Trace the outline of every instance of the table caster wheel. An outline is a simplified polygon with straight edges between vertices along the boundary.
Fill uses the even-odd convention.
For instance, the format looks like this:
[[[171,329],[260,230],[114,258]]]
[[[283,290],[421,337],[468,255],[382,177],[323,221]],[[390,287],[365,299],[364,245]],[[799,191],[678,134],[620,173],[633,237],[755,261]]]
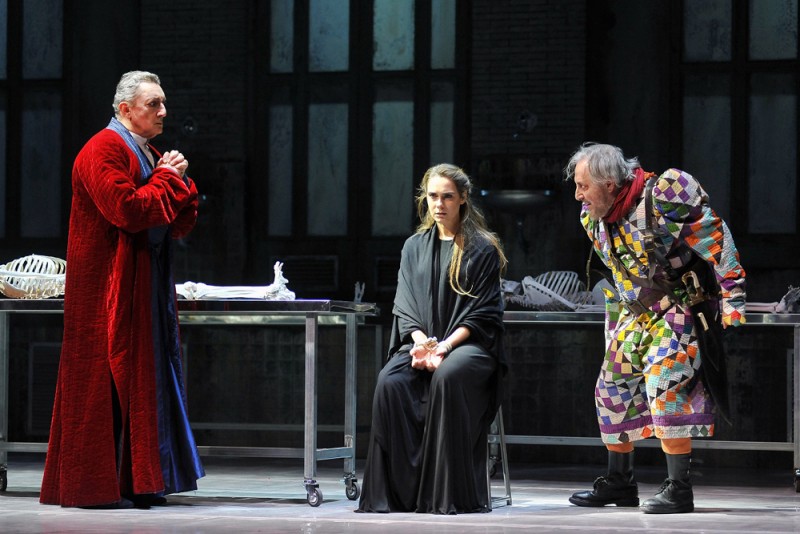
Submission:
[[[346,486],[346,497],[350,500],[357,500],[360,495],[360,489],[358,483],[355,481],[349,481]]]
[[[318,507],[322,503],[323,499],[323,494],[319,488],[313,488],[308,490],[307,501],[310,506],[314,507]]]

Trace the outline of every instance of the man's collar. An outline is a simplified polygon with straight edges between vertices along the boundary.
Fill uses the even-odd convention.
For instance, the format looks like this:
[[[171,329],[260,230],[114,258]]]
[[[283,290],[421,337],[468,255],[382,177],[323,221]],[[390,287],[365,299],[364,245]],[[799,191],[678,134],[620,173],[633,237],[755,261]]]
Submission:
[[[148,139],[144,137],[129,130],[128,130],[131,134],[134,139],[139,146],[143,147],[147,146],[148,142]]]

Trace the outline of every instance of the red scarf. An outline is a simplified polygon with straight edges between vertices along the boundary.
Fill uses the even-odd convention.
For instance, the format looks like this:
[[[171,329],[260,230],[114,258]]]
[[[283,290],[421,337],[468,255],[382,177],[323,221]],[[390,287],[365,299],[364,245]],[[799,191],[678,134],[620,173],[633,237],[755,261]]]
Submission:
[[[634,170],[634,179],[626,182],[619,190],[615,199],[608,213],[603,218],[604,222],[612,223],[616,222],[629,213],[638,201],[645,185],[646,180],[656,174],[651,172],[646,172],[639,167]]]

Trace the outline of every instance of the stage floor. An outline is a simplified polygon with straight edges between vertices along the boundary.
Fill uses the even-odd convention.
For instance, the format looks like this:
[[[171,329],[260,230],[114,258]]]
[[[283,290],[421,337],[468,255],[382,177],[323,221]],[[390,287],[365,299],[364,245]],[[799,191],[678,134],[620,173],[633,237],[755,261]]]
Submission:
[[[341,461],[321,461],[317,478],[325,501],[317,508],[307,505],[300,460],[204,458],[207,473],[196,492],[170,496],[167,505],[146,510],[83,510],[38,504],[44,455],[9,453],[8,490],[0,495],[0,533],[135,533],[139,534],[228,532],[301,533],[440,533],[585,532],[596,533],[643,532],[724,532],[728,534],[763,532],[800,532],[800,495],[794,491],[792,471],[762,473],[725,471],[699,472],[694,481],[696,512],[688,514],[647,515],[634,508],[583,508],[572,506],[567,499],[575,491],[589,488],[602,466],[511,466],[513,505],[495,508],[491,513],[444,516],[420,514],[354,514],[356,503],[345,498]],[[649,467],[639,472],[640,499],[649,498],[657,489],[666,473]],[[363,472],[359,461],[358,477]]]

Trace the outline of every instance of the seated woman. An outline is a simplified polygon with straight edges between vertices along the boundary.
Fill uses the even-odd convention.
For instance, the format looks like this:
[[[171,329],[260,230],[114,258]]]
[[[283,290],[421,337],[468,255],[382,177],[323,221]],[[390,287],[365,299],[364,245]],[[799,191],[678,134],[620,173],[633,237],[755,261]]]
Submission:
[[[507,262],[497,237],[487,229],[484,218],[470,201],[471,181],[463,170],[447,163],[431,167],[423,177],[416,203],[421,224],[403,246],[394,310],[388,362],[379,375],[373,402],[371,437],[358,512],[411,512],[449,514],[490,511],[486,477],[487,431],[502,398],[500,387],[506,366],[503,344],[503,303],[499,278]]]

